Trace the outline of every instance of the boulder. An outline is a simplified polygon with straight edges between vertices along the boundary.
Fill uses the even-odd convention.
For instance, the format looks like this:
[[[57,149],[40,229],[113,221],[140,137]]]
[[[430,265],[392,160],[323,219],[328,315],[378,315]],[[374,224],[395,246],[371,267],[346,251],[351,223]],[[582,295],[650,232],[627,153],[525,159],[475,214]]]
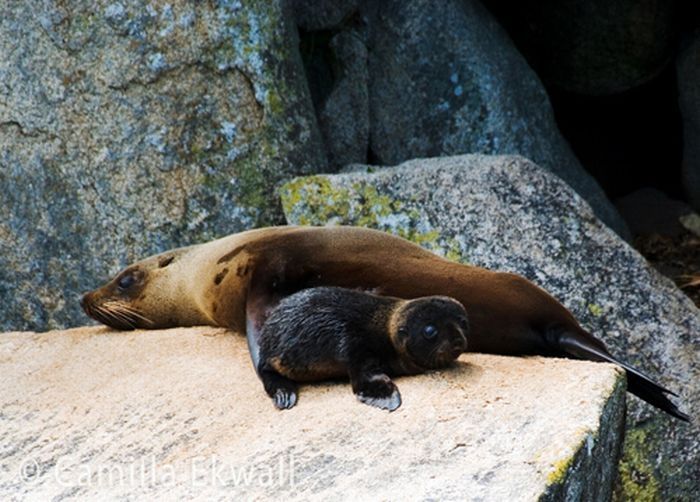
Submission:
[[[537,358],[513,358],[472,354],[462,356],[453,369],[397,379],[404,404],[392,414],[357,402],[347,382],[303,385],[297,407],[283,412],[274,409],[250,365],[245,339],[217,328],[180,328],[162,331],[115,332],[99,326],[60,332],[0,334],[0,372],[12,385],[1,386],[0,496],[3,500],[122,499],[258,499],[321,500],[338,499],[463,500],[609,500],[622,436],[625,400],[624,379],[616,368],[606,364]]]
[[[368,87],[367,48],[355,29],[350,28],[335,35],[330,39],[329,48],[337,62],[334,79],[335,82],[327,98],[317,106],[318,123],[324,139],[329,169],[335,171],[349,164],[367,161],[370,128],[369,115],[369,92]]]
[[[682,176],[683,186],[689,201],[696,211],[700,212],[700,31],[698,31],[687,47],[680,53],[677,63],[677,75],[679,98],[679,105],[683,121],[683,153]]]
[[[494,269],[519,273],[550,292],[571,310],[585,328],[604,341],[613,353],[679,394],[680,406],[693,417],[700,415],[700,311],[671,281],[657,273],[646,260],[598,220],[588,204],[562,181],[523,157],[467,155],[457,157],[413,160],[396,167],[367,174],[367,166],[353,173],[301,178],[286,184],[281,191],[283,206],[289,223],[314,225],[339,224],[367,226],[398,234],[451,259]],[[700,425],[683,423],[634,398],[629,404],[625,453],[621,463],[621,494],[637,501],[647,496],[668,499],[691,499],[700,489]]]
[[[370,138],[368,158],[372,164],[393,165],[414,158],[443,156],[467,153],[502,154],[519,154],[530,158],[566,181],[591,204],[599,217],[619,233],[627,237],[625,224],[595,180],[584,170],[559,132],[548,97],[538,78],[515,48],[506,33],[477,0],[447,0],[438,10],[430,0],[411,1],[390,0],[366,3],[363,13],[367,21],[369,84]]]
[[[272,203],[275,183],[291,176],[325,170],[325,158],[299,54],[296,28],[284,1],[258,2],[193,2],[182,0],[148,5],[136,0],[86,2],[76,0],[43,3],[40,10],[31,3],[12,1],[0,15],[0,179],[0,302],[0,328],[48,328],[84,322],[76,295],[92,287],[133,259],[164,249],[282,220],[279,206]]]

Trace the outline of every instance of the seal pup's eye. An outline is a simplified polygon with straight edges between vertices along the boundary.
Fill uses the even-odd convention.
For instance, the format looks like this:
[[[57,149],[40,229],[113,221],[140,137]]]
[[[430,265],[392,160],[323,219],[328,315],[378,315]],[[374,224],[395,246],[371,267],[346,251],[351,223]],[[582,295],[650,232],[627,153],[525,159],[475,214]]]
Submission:
[[[124,290],[126,290],[130,288],[136,281],[136,279],[133,274],[127,274],[120,278],[117,285],[118,285],[119,289]]]
[[[431,340],[435,338],[438,334],[438,331],[436,327],[432,325],[426,325],[423,330],[423,335],[425,339]]]

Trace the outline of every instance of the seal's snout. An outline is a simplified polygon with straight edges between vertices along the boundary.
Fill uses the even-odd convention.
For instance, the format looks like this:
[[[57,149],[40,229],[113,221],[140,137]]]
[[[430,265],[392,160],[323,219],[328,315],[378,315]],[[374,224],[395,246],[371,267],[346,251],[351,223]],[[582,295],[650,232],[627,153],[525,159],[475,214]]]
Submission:
[[[445,355],[451,357],[449,358],[456,359],[460,355],[466,351],[468,346],[467,341],[465,336],[460,333],[451,340],[445,344],[446,346],[444,349]]]
[[[451,340],[452,344],[452,348],[455,354],[460,354],[468,349],[468,337],[470,329],[468,319],[466,316],[461,316],[456,323],[453,323],[451,327],[452,335]]]
[[[460,335],[453,341],[452,348],[454,353],[460,354],[466,351],[468,347],[467,339],[464,335]]]

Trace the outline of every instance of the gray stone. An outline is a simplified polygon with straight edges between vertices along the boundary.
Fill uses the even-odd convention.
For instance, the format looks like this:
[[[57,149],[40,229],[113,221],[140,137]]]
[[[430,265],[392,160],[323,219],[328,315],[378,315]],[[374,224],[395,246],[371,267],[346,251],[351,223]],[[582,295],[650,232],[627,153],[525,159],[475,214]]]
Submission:
[[[681,407],[693,417],[700,416],[700,311],[671,281],[657,273],[637,252],[621,240],[595,217],[590,207],[563,182],[523,157],[466,155],[457,157],[416,160],[371,174],[356,173],[299,178],[281,188],[284,210],[290,224],[352,224],[374,227],[406,237],[448,258],[494,269],[518,272],[547,290],[568,307],[586,329],[603,340],[612,352],[680,394]],[[642,495],[667,499],[693,499],[700,489],[700,424],[683,424],[635,398],[628,404],[626,451],[621,464],[621,491],[635,501]]]
[[[677,76],[679,96],[679,104],[683,121],[683,155],[682,178],[685,191],[689,201],[696,211],[700,211],[700,32],[698,32],[691,43],[679,55],[677,65]]]
[[[433,157],[465,153],[518,154],[528,157],[565,180],[592,205],[601,219],[622,235],[627,236],[625,224],[594,179],[586,173],[557,129],[550,103],[541,83],[512,44],[506,33],[476,0],[447,0],[438,10],[430,0],[407,1],[368,2],[370,98],[370,148],[374,164],[393,165],[412,158]]]
[[[319,105],[318,117],[319,127],[323,136],[330,170],[335,171],[348,164],[366,162],[369,142],[369,111],[367,49],[359,34],[353,30],[346,30],[335,35],[330,42],[330,48],[333,52],[338,66],[335,84],[325,102]]]
[[[100,326],[60,332],[0,334],[0,374],[13,384],[0,386],[0,499],[5,500],[61,500],[65,498],[92,500],[485,500],[609,500],[621,439],[625,402],[624,379],[616,368],[606,364],[537,358],[522,359],[476,354],[463,355],[453,369],[397,379],[404,402],[393,414],[358,403],[346,382],[303,385],[296,408],[282,412],[275,409],[251,367],[245,338],[216,328],[179,328],[161,331],[114,332]]]
[[[679,2],[664,0],[559,0],[555,2],[544,2],[537,0],[514,2],[507,0],[485,0],[485,4],[493,10],[537,73],[546,83],[572,92],[590,95],[602,95],[623,92],[646,82],[659,74],[668,64],[675,49],[678,27],[677,18]]]
[[[76,296],[135,258],[163,249],[282,220],[273,195],[275,183],[295,175],[325,170],[325,160],[300,58],[296,50],[296,30],[282,0],[267,2],[192,2],[184,0],[148,5],[138,1],[80,1],[31,3],[12,0],[0,7],[0,162],[0,302],[0,328],[47,328],[84,322]]]

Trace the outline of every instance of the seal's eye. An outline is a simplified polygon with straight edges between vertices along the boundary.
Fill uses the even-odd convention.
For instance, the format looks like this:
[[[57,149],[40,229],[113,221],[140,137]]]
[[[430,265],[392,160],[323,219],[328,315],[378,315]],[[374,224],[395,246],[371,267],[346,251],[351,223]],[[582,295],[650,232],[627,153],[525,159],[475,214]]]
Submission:
[[[133,274],[127,274],[120,278],[118,282],[118,287],[122,290],[126,290],[130,288],[136,281],[136,279]]]
[[[426,325],[423,330],[423,335],[425,339],[431,340],[435,338],[438,334],[438,331],[436,327],[432,325]]]

